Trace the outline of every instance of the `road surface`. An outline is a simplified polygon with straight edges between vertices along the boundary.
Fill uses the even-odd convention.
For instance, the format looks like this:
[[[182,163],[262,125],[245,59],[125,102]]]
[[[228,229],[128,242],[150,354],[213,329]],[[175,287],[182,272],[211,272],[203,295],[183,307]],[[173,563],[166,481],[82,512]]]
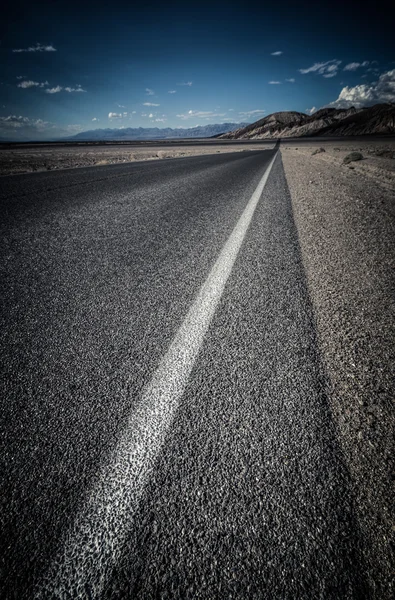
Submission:
[[[2,485],[0,598],[211,599],[353,599],[366,597],[359,535],[353,507],[353,490],[337,442],[326,393],[327,383],[318,352],[314,321],[281,157],[275,149],[17,176],[1,179],[2,374],[1,437]]]

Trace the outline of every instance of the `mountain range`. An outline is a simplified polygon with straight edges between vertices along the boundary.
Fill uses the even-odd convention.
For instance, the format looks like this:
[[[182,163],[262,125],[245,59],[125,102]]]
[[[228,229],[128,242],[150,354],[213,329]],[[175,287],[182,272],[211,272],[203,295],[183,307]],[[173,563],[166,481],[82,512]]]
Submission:
[[[286,111],[273,113],[251,124],[243,123],[234,123],[212,124],[190,128],[117,128],[97,129],[79,133],[66,139],[70,141],[112,141],[205,138],[215,137],[219,139],[272,139],[276,138],[322,136],[335,137],[359,135],[375,135],[395,134],[395,103],[386,103],[364,108],[322,108],[311,115],[294,111]]]
[[[248,123],[224,123],[222,124],[211,124],[189,128],[141,128],[129,128],[113,129],[109,128],[103,129],[97,129],[79,133],[71,137],[67,138],[68,140],[89,141],[94,141],[98,140],[103,141],[109,140],[113,141],[132,140],[151,140],[184,138],[207,138],[217,136],[226,132],[244,128]]]
[[[351,107],[346,109],[326,108],[321,109],[311,115],[293,111],[273,113],[255,122],[244,127],[240,127],[234,131],[220,135],[218,139],[269,139],[289,137],[320,136],[344,136],[381,134],[395,134],[395,104],[389,103],[387,104],[379,104],[366,108],[359,108]]]

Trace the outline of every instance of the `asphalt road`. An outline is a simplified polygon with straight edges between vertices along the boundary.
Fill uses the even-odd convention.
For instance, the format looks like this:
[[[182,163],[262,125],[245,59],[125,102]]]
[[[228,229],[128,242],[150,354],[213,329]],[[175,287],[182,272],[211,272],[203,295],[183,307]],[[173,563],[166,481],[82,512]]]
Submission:
[[[209,599],[232,598],[276,600],[366,598],[358,528],[354,515],[352,486],[337,443],[326,394],[327,384],[318,353],[315,328],[281,156],[277,155],[250,222],[241,219],[276,152],[266,150],[16,176],[1,179],[1,413],[1,598]]]

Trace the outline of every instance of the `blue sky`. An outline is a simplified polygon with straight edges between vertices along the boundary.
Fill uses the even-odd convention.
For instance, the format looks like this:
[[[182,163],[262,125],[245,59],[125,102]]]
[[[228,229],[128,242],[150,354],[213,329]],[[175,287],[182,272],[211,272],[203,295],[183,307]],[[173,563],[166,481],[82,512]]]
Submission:
[[[311,111],[330,104],[338,107],[361,106],[395,100],[395,53],[391,20],[383,18],[377,2],[372,13],[341,2],[322,2],[316,6],[306,2],[198,2],[146,2],[141,9],[131,2],[56,2],[22,3],[17,0],[6,7],[0,27],[0,137],[15,138],[48,139],[90,129],[112,127],[191,127],[210,123],[254,121],[273,112],[284,110]]]

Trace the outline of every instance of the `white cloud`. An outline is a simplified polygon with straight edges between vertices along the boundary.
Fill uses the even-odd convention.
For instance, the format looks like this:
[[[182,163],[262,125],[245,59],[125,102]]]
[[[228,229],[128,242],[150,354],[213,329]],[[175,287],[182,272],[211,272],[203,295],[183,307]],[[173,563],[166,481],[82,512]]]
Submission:
[[[29,123],[30,119],[26,117],[13,115],[10,115],[6,117],[0,117],[0,126],[4,127],[13,127],[17,128],[21,127],[24,123]]]
[[[46,91],[45,89],[46,93],[52,94],[61,92],[63,88],[60,86],[55,86],[57,87],[46,89]]]
[[[84,130],[81,125],[75,124],[60,126],[50,122],[39,119],[34,119],[18,115],[10,115],[7,117],[0,117],[0,130],[2,134],[9,135],[12,140],[24,139],[28,138],[35,139],[47,139],[48,137],[61,136],[69,135]]]
[[[306,112],[307,113],[311,115],[317,111],[317,109],[314,105],[312,108],[308,109],[307,107]]]
[[[77,87],[76,88],[66,87],[64,89],[65,91],[70,93],[73,92],[81,92],[85,93],[87,91],[83,89],[82,89],[81,85],[77,85]]]
[[[281,83],[280,81],[272,81],[274,80],[267,82],[272,85],[282,84]]]
[[[171,94],[175,94],[176,92],[176,90],[169,90],[168,93]]]
[[[16,79],[19,80],[25,79],[27,77],[24,75],[20,76],[16,76]]]
[[[126,108],[124,105],[118,104],[116,105],[120,108]]]
[[[115,119],[122,118],[122,114],[120,113],[109,112],[108,117],[110,119]]]
[[[27,52],[54,52],[58,50],[51,45],[44,45],[37,43],[35,44],[37,45],[23,49],[21,48],[17,49],[13,49],[12,52],[16,53]]]
[[[154,116],[153,112],[152,114],[151,112],[148,116],[150,117],[148,118],[153,118]]]
[[[337,75],[338,67],[339,66],[335,64],[331,64],[333,65],[329,65],[326,69],[326,71],[323,75],[323,77],[328,78],[329,78],[333,77]]]
[[[217,117],[224,117],[226,113],[218,113],[211,111],[199,111],[189,110],[188,113],[184,114],[177,114],[176,116],[181,119],[185,120],[193,118],[202,118],[209,119]]]
[[[69,93],[76,92],[87,92],[78,84],[75,88],[58,86],[44,90],[48,93],[52,94],[61,92],[63,90]],[[30,80],[24,80],[17,84],[17,87],[26,89],[33,87],[38,87],[42,88],[49,85],[49,81],[42,82],[38,82]]]
[[[183,82],[177,83],[177,85],[182,86],[187,86],[191,87],[193,83],[192,81],[187,81],[189,82]]]
[[[77,124],[69,124],[71,125],[66,125],[63,129],[69,133],[77,133],[83,130],[83,128],[81,125]]]
[[[293,78],[288,78],[290,79],[286,79],[286,82],[294,83],[295,81],[295,79]]]
[[[357,62],[353,62],[346,65],[345,66],[343,70],[346,71],[354,71],[361,66],[361,64]]]
[[[239,112],[238,114],[242,117],[252,117],[258,115],[262,115],[266,112],[265,111],[264,109],[255,109],[255,110]]]
[[[32,128],[37,130],[41,130],[52,124],[41,119],[31,119],[27,117],[20,116],[14,115],[10,115],[6,117],[0,117],[0,128],[5,129],[18,129],[23,127]]]
[[[341,91],[337,100],[327,105],[339,108],[347,108],[351,106],[358,108],[372,105],[378,103],[395,102],[395,69],[382,74],[377,81],[370,84],[361,84],[354,87],[344,87]]]
[[[17,87],[23,88],[25,89],[36,86],[40,86],[40,84],[41,83],[30,80],[25,80],[18,84],[17,83]]]
[[[299,69],[299,72],[303,74],[312,73],[317,73],[327,78],[330,78],[335,76],[342,61],[337,60],[333,59],[328,61],[314,64],[310,67],[303,69]]]
[[[99,119],[95,117],[96,118],[92,118],[92,122],[98,122],[99,120]]]
[[[133,112],[132,110],[132,114],[136,114],[136,113],[135,109]]]
[[[31,120],[31,125],[40,131],[44,130],[45,129],[49,126],[51,125],[51,123],[43,120],[41,119],[35,119]]]
[[[42,88],[48,86],[49,82],[48,81],[42,82],[37,82],[30,80],[25,80],[16,85],[18,86],[17,87],[26,89],[32,87],[38,87]]]
[[[145,89],[147,95],[154,95],[154,91],[152,89],[148,88]]]
[[[281,51],[274,51],[276,52],[272,52],[271,55],[274,56],[279,56],[283,54],[283,52]]]
[[[163,118],[157,118],[156,117],[155,122],[166,122],[167,119]]]
[[[368,61],[363,61],[362,63],[354,62],[350,63],[345,66],[343,70],[346,71],[354,71],[359,68],[361,67],[365,67],[369,66],[370,62]]]
[[[20,82],[17,86],[18,87],[26,89],[32,87],[38,87],[42,88],[49,85],[48,81],[42,82],[37,82],[30,80],[25,80]]]
[[[144,102],[143,105],[146,106],[151,106],[156,107],[160,106],[160,104],[148,102]]]
[[[59,86],[53,87],[55,88],[45,89],[46,93],[53,94],[58,93],[62,91],[65,91],[69,93],[81,92],[85,93],[86,91],[79,85],[78,84],[76,88],[67,87],[63,87],[58,85]],[[48,82],[46,82],[46,85],[48,85]],[[39,86],[42,87],[42,85]]]

